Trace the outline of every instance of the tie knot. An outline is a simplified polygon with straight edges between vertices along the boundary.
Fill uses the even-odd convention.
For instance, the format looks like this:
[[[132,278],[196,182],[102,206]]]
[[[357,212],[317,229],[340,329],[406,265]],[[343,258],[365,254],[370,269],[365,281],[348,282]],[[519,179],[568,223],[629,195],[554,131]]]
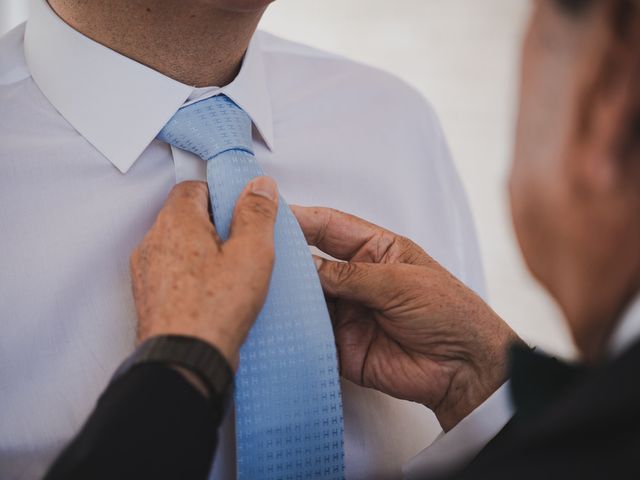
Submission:
[[[178,148],[191,152],[206,160],[211,160],[221,153],[232,150],[242,150],[252,154],[251,121],[248,115],[230,99],[222,94],[180,108],[158,134],[157,138]]]

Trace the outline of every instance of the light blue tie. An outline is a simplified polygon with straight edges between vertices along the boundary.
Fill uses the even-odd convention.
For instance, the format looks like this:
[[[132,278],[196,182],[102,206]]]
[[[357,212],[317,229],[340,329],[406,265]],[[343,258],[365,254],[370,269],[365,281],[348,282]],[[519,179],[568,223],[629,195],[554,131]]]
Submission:
[[[275,229],[275,265],[266,302],[241,352],[240,368],[236,378],[236,398],[237,471],[239,480],[300,479],[344,479],[342,408],[334,336],[320,283],[305,239],[295,218],[285,201],[280,197]],[[181,108],[160,132],[159,139],[181,149],[194,153],[207,161],[207,181],[209,186],[214,222],[222,239],[228,238],[234,206],[240,193],[251,179],[264,173],[253,154],[251,136],[251,121],[247,114],[226,96],[220,95]]]

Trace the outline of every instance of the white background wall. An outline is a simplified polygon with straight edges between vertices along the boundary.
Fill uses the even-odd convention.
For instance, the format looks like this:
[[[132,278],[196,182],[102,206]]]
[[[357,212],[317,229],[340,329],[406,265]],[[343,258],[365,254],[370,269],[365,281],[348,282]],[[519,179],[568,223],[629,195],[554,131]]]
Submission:
[[[440,116],[463,181],[467,188],[478,229],[492,305],[525,338],[549,351],[571,356],[573,350],[557,310],[526,272],[516,246],[511,228],[504,185],[512,148],[511,139],[517,83],[517,61],[519,45],[530,7],[529,0],[277,0],[267,13],[261,27],[284,37],[326,49],[393,72],[417,88],[432,102]],[[0,34],[26,16],[25,0],[0,0]]]

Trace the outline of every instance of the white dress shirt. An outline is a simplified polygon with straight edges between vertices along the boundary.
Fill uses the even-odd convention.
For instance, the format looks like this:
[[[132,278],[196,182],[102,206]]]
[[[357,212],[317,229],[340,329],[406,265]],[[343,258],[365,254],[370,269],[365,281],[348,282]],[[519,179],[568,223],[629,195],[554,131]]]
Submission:
[[[432,444],[415,457],[405,466],[404,471],[407,480],[427,480],[431,477],[445,474],[463,466],[475,457],[508,422],[515,413],[509,390],[510,382],[506,381],[496,392],[451,430],[445,434],[441,434]],[[621,317],[609,341],[608,354],[610,361],[618,357],[640,340],[640,293],[630,304]]]
[[[483,294],[483,277],[474,228],[466,199],[435,113],[419,94],[389,74],[261,32],[255,33],[236,80],[222,88],[196,89],[173,80],[88,39],[59,19],[43,0],[33,0],[29,20],[0,40],[0,307],[2,327],[0,337],[0,478],[38,479],[62,447],[80,428],[117,366],[134,348],[136,316],[130,288],[129,255],[150,227],[172,186],[186,179],[204,179],[204,161],[153,139],[163,126],[185,102],[223,92],[244,109],[253,120],[255,154],[267,173],[276,179],[289,203],[324,205],[348,211],[410,237],[470,287]],[[347,478],[399,478],[404,463],[435,438],[440,429],[426,408],[343,382]],[[232,417],[223,425],[213,478],[232,478],[235,465]]]

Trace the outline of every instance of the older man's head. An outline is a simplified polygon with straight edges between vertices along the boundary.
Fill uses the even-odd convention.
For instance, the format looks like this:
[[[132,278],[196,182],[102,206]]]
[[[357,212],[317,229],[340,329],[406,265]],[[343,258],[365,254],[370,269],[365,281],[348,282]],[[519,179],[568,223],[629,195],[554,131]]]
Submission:
[[[640,2],[633,0],[537,0],[523,50],[521,101],[514,162],[510,182],[512,209],[517,235],[530,268],[558,301],[565,312],[577,343],[587,358],[595,359],[599,355],[620,311],[640,286]]]

